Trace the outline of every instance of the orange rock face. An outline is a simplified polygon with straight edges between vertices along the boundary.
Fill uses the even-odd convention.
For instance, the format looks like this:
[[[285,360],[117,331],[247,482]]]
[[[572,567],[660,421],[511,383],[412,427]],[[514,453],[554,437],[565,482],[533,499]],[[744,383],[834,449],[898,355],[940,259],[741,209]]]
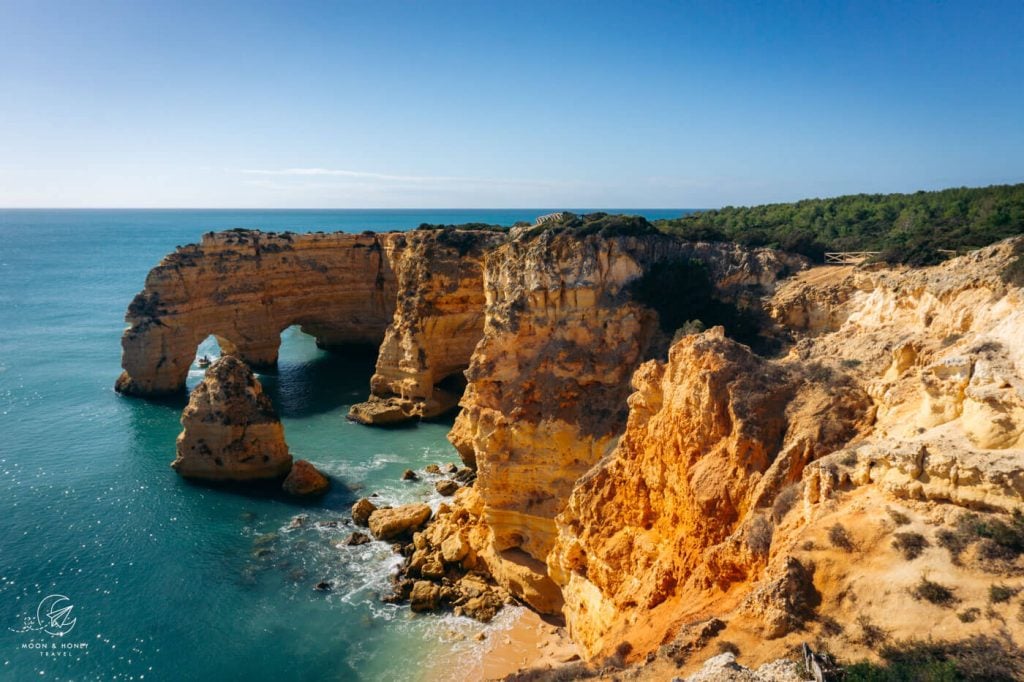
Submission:
[[[546,560],[557,535],[554,521],[578,479],[611,450],[625,425],[629,378],[655,344],[668,342],[659,332],[657,314],[632,299],[629,287],[655,262],[691,257],[703,259],[723,294],[771,281],[786,264],[770,252],[756,252],[725,246],[686,243],[658,235],[613,237],[545,234],[532,237],[524,235],[486,254],[484,280],[487,305],[483,339],[475,350],[467,376],[470,382],[461,404],[463,408],[449,437],[466,463],[478,469],[476,485],[488,540],[479,550],[497,581],[543,613],[561,609],[561,593],[547,574]]]
[[[747,582],[766,562],[771,525],[766,538],[751,538],[780,490],[799,479],[805,463],[842,445],[870,423],[871,401],[864,392],[842,381],[826,388],[807,384],[801,367],[763,360],[716,329],[683,338],[671,348],[668,362],[649,361],[634,374],[628,426],[614,453],[579,481],[558,521],[559,539],[547,562],[566,599],[565,613],[572,638],[591,654],[613,649],[636,622],[661,620],[664,631],[701,615],[709,595],[737,597],[734,584]]]
[[[294,496],[304,497],[317,496],[326,493],[330,486],[330,480],[306,460],[296,460],[282,484],[282,489],[287,493]]]
[[[372,401],[354,407],[349,417],[365,423],[389,423],[415,417],[430,418],[455,408],[464,385],[463,372],[468,366],[473,351],[483,334],[485,305],[482,266],[485,253],[505,240],[504,232],[460,232],[414,231],[408,234],[405,248],[396,253],[393,265],[400,294],[391,323],[387,329],[380,347],[375,373],[371,380]]]
[[[263,393],[261,385],[246,365],[232,356],[223,356],[210,366],[204,379],[191,394],[189,402],[181,417],[183,429],[177,440],[177,456],[171,466],[183,477],[211,480],[244,480],[278,478],[288,473],[293,461],[284,439],[283,427],[267,395]]]

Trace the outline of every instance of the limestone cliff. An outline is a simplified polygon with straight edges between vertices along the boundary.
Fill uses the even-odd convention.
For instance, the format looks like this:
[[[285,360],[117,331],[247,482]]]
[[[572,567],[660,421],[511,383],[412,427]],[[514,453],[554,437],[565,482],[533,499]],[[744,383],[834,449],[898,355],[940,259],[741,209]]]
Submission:
[[[382,344],[372,389],[374,395],[386,399],[393,395],[400,399],[398,420],[438,413],[434,386],[468,366],[470,353],[482,334],[483,297],[480,267],[483,250],[505,238],[502,233],[446,229],[400,233],[266,233],[247,229],[205,234],[200,244],[181,247],[149,272],[145,287],[130,304],[126,317],[129,326],[122,338],[124,370],[115,387],[125,394],[152,396],[181,390],[199,343],[210,334],[216,335],[223,351],[255,367],[275,364],[282,330],[296,323],[326,348],[353,344]],[[395,305],[401,288],[401,306]]]
[[[787,356],[762,359],[714,331],[679,339],[666,362],[646,362],[634,375],[628,426],[614,451],[578,480],[557,523],[559,535],[547,562],[565,600],[564,611],[571,634],[592,658],[623,650],[652,655],[651,676],[661,660],[670,668],[696,664],[716,652],[710,641],[717,637],[742,651],[744,664],[753,666],[783,655],[801,642],[818,636],[849,660],[874,655],[881,643],[926,635],[954,641],[990,631],[978,616],[986,609],[1012,648],[1024,645],[1024,632],[1011,599],[1024,555],[1022,520],[1009,514],[1024,505],[1024,451],[1021,444],[1023,292],[1008,275],[1024,245],[1011,239],[933,268],[910,270],[874,266],[813,269],[781,285],[765,306],[796,341]]]
[[[462,373],[468,366],[473,350],[483,334],[485,304],[482,268],[484,253],[505,240],[505,234],[498,232],[449,231],[445,232],[417,230],[407,235],[405,248],[397,253],[392,267],[397,276],[397,287],[401,294],[380,347],[375,373],[371,380],[372,399],[369,403],[354,406],[350,416],[358,421],[375,424],[388,409],[397,417],[434,417],[457,405],[464,383]]]
[[[223,356],[210,366],[204,379],[191,394],[189,402],[181,417],[183,429],[177,440],[177,456],[171,466],[182,476],[199,479],[235,481],[284,477],[291,469],[292,459],[284,439],[283,427],[268,397],[251,371],[244,363],[231,356]]]
[[[631,287],[656,263],[695,258],[705,262],[720,295],[739,301],[757,288],[773,283],[778,274],[801,263],[767,250],[752,251],[729,245],[692,244],[660,235],[606,236],[548,232],[522,234],[486,255],[483,279],[487,303],[483,337],[466,373],[469,383],[451,439],[468,465],[477,467],[476,498],[480,504],[483,544],[478,550],[498,582],[542,612],[559,612],[561,593],[548,577],[545,562],[556,537],[554,518],[562,509],[576,481],[613,448],[625,424],[629,378],[638,365],[667,340],[659,330],[657,313],[634,298]]]

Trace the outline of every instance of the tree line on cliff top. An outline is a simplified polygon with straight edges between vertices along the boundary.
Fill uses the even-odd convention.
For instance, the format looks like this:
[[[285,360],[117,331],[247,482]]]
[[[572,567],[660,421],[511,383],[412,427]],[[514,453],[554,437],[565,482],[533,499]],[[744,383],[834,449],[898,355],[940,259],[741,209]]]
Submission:
[[[733,242],[753,247],[767,246],[801,254],[822,263],[826,251],[877,251],[881,261],[919,266],[935,264],[950,256],[949,251],[962,252],[990,244],[1024,232],[1024,184],[962,188],[907,194],[858,194],[825,199],[806,199],[797,202],[703,210],[673,219],[651,222],[640,216],[599,212],[581,215],[567,212],[538,226],[518,222],[515,227],[525,227],[527,237],[544,232],[568,233],[579,238],[594,234],[606,237],[651,234],[658,231],[692,241]],[[472,223],[463,225],[420,225],[420,230],[507,230],[497,225]]]
[[[690,240],[707,241],[731,241],[750,246],[769,246],[799,253],[821,262],[826,251],[879,251],[881,260],[912,265],[929,265],[941,261],[945,256],[940,250],[962,251],[980,247],[1024,232],[1024,184],[976,188],[960,188],[908,194],[862,194],[747,207],[730,207],[696,212],[676,219],[658,221],[654,224],[662,231]]]

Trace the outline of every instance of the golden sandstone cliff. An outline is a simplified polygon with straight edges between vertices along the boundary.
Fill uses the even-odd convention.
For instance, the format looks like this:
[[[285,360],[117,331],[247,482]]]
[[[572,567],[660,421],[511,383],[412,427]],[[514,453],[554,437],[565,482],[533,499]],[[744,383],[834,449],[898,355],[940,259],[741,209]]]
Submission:
[[[576,481],[612,449],[625,423],[629,378],[638,365],[667,340],[659,331],[657,313],[634,298],[630,287],[657,263],[698,258],[707,262],[722,295],[735,296],[773,282],[777,273],[800,262],[766,250],[754,252],[729,247],[687,244],[661,235],[586,237],[548,231],[535,236],[521,235],[487,255],[483,280],[487,296],[487,317],[483,336],[466,374],[469,382],[451,438],[466,463],[478,469],[475,487],[483,557],[497,581],[541,612],[558,613],[562,605],[561,591],[551,582],[545,563],[556,539],[555,517],[562,509]]]
[[[130,304],[126,318],[129,325],[122,338],[124,371],[115,386],[119,392],[144,397],[181,391],[199,343],[211,334],[216,336],[223,351],[256,368],[276,364],[281,331],[297,324],[323,347],[338,348],[354,344],[381,345],[371,393],[391,412],[374,405],[353,415],[371,423],[381,418],[392,421],[436,415],[455,403],[434,387],[465,369],[483,328],[482,254],[485,247],[503,238],[501,234],[477,231],[419,230],[407,233],[301,234],[237,230],[205,234],[200,244],[180,247],[150,272],[145,287]],[[398,306],[398,288],[403,294]]]
[[[238,349],[265,347],[285,326],[298,322],[329,346],[357,340],[382,342],[368,404],[353,415],[370,423],[434,415],[460,390],[455,379],[464,368],[468,383],[450,439],[476,475],[410,545],[421,554],[411,580],[430,562],[489,574],[506,591],[539,611],[564,615],[569,632],[589,661],[647,662],[634,674],[658,680],[691,670],[726,645],[751,667],[782,657],[803,642],[823,643],[849,660],[876,655],[886,643],[932,636],[938,642],[984,637],[1010,648],[1024,643],[1024,517],[1013,516],[1024,500],[1024,308],[1019,280],[1021,240],[1003,242],[931,268],[817,267],[769,250],[683,242],[656,234],[592,234],[520,228],[508,236],[483,232],[465,243],[450,233],[290,236],[312,260],[286,267],[284,249],[268,256],[262,245],[285,239],[280,235],[210,236],[161,263],[130,310],[121,390],[143,394],[176,388],[204,334],[221,334]],[[717,299],[757,317],[767,343],[756,353],[731,337],[736,327],[665,329],[666,309],[639,298],[637,285],[664,263],[703,262]],[[329,303],[318,307],[305,292],[314,290]],[[274,320],[252,335],[253,319]],[[278,285],[259,288],[264,274]]]
[[[202,381],[191,394],[189,402],[181,417],[183,429],[177,440],[177,456],[171,466],[180,474],[188,478],[227,481],[282,478],[292,469],[292,457],[285,442],[283,426],[270,400],[249,368],[241,361],[231,356],[224,356],[211,365]]]

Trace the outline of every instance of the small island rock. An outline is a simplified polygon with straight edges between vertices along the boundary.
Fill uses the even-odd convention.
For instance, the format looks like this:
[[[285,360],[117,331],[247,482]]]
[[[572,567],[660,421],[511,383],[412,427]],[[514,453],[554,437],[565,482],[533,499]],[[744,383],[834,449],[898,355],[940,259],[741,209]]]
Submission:
[[[177,440],[177,457],[171,465],[180,475],[191,478],[224,481],[237,481],[280,478],[287,474],[293,462],[285,442],[283,426],[270,400],[248,366],[233,356],[224,355],[210,366],[203,380],[193,391],[180,419],[183,429]]]

